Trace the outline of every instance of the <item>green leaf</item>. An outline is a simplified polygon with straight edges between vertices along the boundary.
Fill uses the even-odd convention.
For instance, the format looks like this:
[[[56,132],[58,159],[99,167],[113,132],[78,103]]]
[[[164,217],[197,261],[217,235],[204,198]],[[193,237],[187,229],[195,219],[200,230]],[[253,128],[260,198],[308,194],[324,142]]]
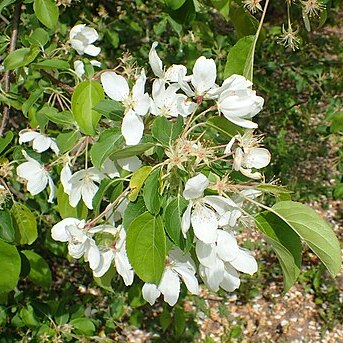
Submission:
[[[37,114],[41,114],[45,116],[52,122],[57,124],[70,126],[75,124],[75,122],[71,112],[70,111],[66,111],[60,112],[54,107],[52,107],[47,104],[45,104],[37,113]]]
[[[130,194],[128,195],[128,199],[132,202],[136,201],[138,195],[146,179],[150,173],[153,167],[149,166],[143,166],[136,171],[135,171],[130,180],[129,186],[130,188]]]
[[[322,217],[309,207],[298,202],[286,201],[276,203],[271,209],[273,213],[277,215],[299,235],[319,258],[323,263],[333,277],[340,271],[341,265],[341,255],[339,242],[332,229]]]
[[[93,165],[100,170],[104,162],[112,153],[120,148],[124,143],[124,139],[119,128],[112,128],[104,131],[100,134],[99,139],[95,142],[90,151],[91,160],[92,160]]]
[[[145,282],[158,284],[162,276],[165,267],[166,249],[166,239],[162,220],[160,216],[155,217],[146,211],[131,222],[127,232],[127,236],[126,247],[129,260],[136,274]]]
[[[101,277],[94,277],[94,281],[98,284],[97,285],[110,292],[115,293],[115,292],[112,287],[112,280],[113,278],[116,274],[115,267],[114,269],[112,265],[107,272]]]
[[[108,180],[110,179],[106,179],[102,181],[99,188],[94,197],[92,202],[93,204],[94,209],[94,213],[98,214],[100,212],[100,208],[102,201],[104,198],[106,194],[106,193],[110,187],[117,183],[122,183],[120,180],[116,179]]]
[[[159,168],[155,170],[150,174],[145,182],[143,192],[143,196],[145,203],[146,207],[152,214],[156,214],[159,212],[161,205],[161,197],[160,193],[161,181],[161,172],[160,168]]]
[[[69,203],[69,195],[64,192],[62,183],[60,184],[57,190],[57,205],[58,211],[62,219],[70,217],[78,218],[82,219],[86,219],[88,214],[88,209],[84,203],[83,201],[80,201],[78,205],[74,208]]]
[[[3,240],[9,243],[13,243],[15,240],[15,231],[13,225],[11,216],[9,211],[7,210],[1,210],[0,213],[0,240]]]
[[[136,156],[155,146],[155,144],[151,143],[142,143],[140,144],[115,151],[111,156],[111,157],[113,160],[117,160],[126,158],[134,156]]]
[[[304,24],[305,27],[308,32],[312,31],[311,30],[311,27],[309,18],[305,10],[302,11],[302,16]]]
[[[264,233],[267,243],[269,243],[274,250],[280,263],[284,276],[284,291],[287,292],[292,286],[298,277],[300,272],[301,263],[302,245],[299,237],[287,224],[274,214],[270,212],[262,212],[255,217],[255,221],[258,228]]]
[[[33,8],[36,15],[39,21],[44,25],[50,29],[54,29],[54,28],[57,24],[59,16],[59,10],[57,5],[55,1],[51,0],[34,0]]]
[[[40,325],[40,323],[37,319],[32,306],[31,305],[27,305],[27,307],[22,308],[20,311],[20,316],[27,327],[36,327]]]
[[[29,42],[33,45],[38,45],[43,47],[49,40],[50,37],[47,31],[42,28],[38,27],[32,33],[28,39]]]
[[[113,100],[105,99],[99,102],[93,109],[98,112],[102,115],[111,120],[117,121],[121,121],[123,118],[124,108],[121,102]]]
[[[2,10],[12,4],[16,2],[16,0],[4,0],[0,2],[0,15],[2,11]]]
[[[36,219],[32,212],[23,204],[15,203],[11,209],[11,213],[14,225],[16,232],[16,242],[21,245],[26,244],[30,245],[36,240],[38,236]]]
[[[279,201],[286,201],[291,200],[291,193],[293,193],[293,192],[288,190],[284,187],[283,186],[279,186],[268,184],[261,184],[256,187],[256,188],[261,191],[264,192],[272,193]]]
[[[330,131],[333,133],[337,133],[341,131],[343,131],[343,112],[338,112],[334,114],[331,119],[332,123],[331,124]]]
[[[12,131],[8,131],[5,135],[4,137],[0,137],[0,155],[3,152],[13,139],[14,135]]]
[[[224,78],[227,78],[234,74],[242,75],[246,77],[247,79],[252,80],[252,67],[254,48],[254,44],[255,36],[247,36],[240,39],[230,50],[228,55],[224,72]]]
[[[37,102],[43,93],[43,89],[39,88],[38,88],[34,90],[33,90],[28,99],[23,103],[22,107],[22,111],[26,118],[29,111]]]
[[[181,244],[184,240],[182,233],[181,226],[181,221],[182,215],[188,204],[188,203],[183,197],[179,196],[169,202],[164,211],[164,216],[165,228],[167,233],[170,238],[179,248]]]
[[[40,51],[41,50],[37,47],[34,46],[30,48],[21,48],[16,50],[12,52],[5,58],[4,62],[4,66],[6,70],[13,70],[18,68],[23,67],[35,60]]]
[[[75,333],[87,336],[91,336],[95,333],[96,329],[94,324],[91,319],[85,318],[75,318],[77,319],[73,319],[68,323],[73,327],[73,331],[75,331]]]
[[[177,337],[181,337],[186,327],[186,316],[185,311],[183,308],[177,307],[175,308],[174,321],[175,329],[175,333]]]
[[[46,60],[34,63],[33,62],[31,66],[36,69],[53,69],[66,70],[70,68],[70,66],[68,62],[64,60],[54,59],[46,59]]]
[[[56,137],[57,144],[62,154],[72,149],[76,144],[81,137],[81,135],[79,131],[71,131],[67,132],[61,133]]]
[[[183,25],[187,25],[189,24],[195,19],[196,15],[195,9],[194,2],[193,0],[185,0],[183,5],[176,10],[170,10],[169,13],[170,17],[178,23]]]
[[[130,202],[125,210],[123,220],[123,225],[126,230],[130,225],[132,221],[140,215],[147,211],[144,201],[143,197],[138,197],[138,199],[134,202]]]
[[[172,10],[176,10],[182,6],[185,2],[187,0],[165,0],[166,5],[172,9]]]
[[[177,119],[175,123],[172,122],[165,117],[161,116],[160,116],[155,119],[153,124],[152,127],[152,133],[153,137],[154,137],[164,145],[169,146],[181,133],[183,129],[183,119],[180,115]]]
[[[1,272],[0,283],[0,293],[7,293],[14,289],[16,286],[19,278],[21,266],[21,261],[20,256],[15,246],[9,244],[0,240],[0,268]]]
[[[104,93],[103,89],[99,83],[95,81],[84,81],[79,84],[76,88],[72,96],[71,104],[73,115],[76,121],[79,124],[81,131],[87,135],[95,135],[95,130],[98,123],[101,117],[101,114],[93,109],[99,101],[104,100]]]
[[[339,184],[334,188],[333,195],[335,199],[339,199],[343,198],[343,184],[341,184],[343,183]]]
[[[238,5],[234,2],[231,2],[230,15],[230,19],[234,26],[237,33],[240,39],[241,38],[245,36],[254,35],[255,35],[256,32],[259,24],[259,21],[247,11],[240,5],[242,4]]]
[[[220,12],[227,21],[229,18],[230,9],[231,1],[233,0],[211,0],[212,5]]]
[[[210,117],[206,123],[208,126],[213,128],[230,139],[239,133],[243,133],[244,129],[243,128],[236,125],[231,122],[224,117],[221,117],[218,116],[214,117]]]
[[[51,287],[52,279],[51,271],[48,264],[43,257],[31,250],[25,250],[21,252],[26,256],[30,263],[30,271],[28,277],[32,282],[38,285],[47,290]]]

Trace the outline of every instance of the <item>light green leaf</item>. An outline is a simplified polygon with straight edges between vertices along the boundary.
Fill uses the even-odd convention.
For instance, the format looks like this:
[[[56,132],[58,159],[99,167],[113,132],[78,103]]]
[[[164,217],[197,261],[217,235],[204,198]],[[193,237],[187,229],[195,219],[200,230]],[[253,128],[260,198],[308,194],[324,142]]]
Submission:
[[[0,155],[3,152],[13,139],[14,135],[12,131],[8,131],[5,135],[4,137],[0,137]]]
[[[213,128],[230,139],[239,133],[245,132],[243,128],[236,125],[231,122],[224,117],[215,116],[217,117],[212,117],[208,119],[206,123],[208,126]]]
[[[252,68],[254,49],[254,44],[255,36],[247,36],[240,39],[230,50],[228,55],[224,72],[224,78],[227,78],[234,74],[242,75],[246,77],[247,79],[252,80]]]
[[[231,1],[233,0],[211,0],[212,5],[220,12],[227,21],[229,18],[230,9]]]
[[[43,24],[50,29],[53,29],[56,25],[58,21],[59,15],[59,10],[57,5],[55,1],[51,0],[34,0],[33,8],[36,15],[39,21]]]
[[[288,291],[292,286],[298,277],[300,272],[301,263],[302,245],[299,237],[287,224],[274,214],[270,212],[262,212],[255,217],[255,221],[257,226],[265,235],[266,240],[274,250],[280,263],[284,276],[284,290]]]
[[[21,48],[16,50],[12,52],[5,58],[4,62],[4,66],[6,70],[13,70],[18,68],[23,67],[35,60],[40,51],[41,50],[37,47],[34,46],[30,48]]]
[[[95,135],[95,130],[98,123],[101,117],[101,114],[93,109],[99,101],[104,100],[104,93],[103,89],[99,83],[95,81],[84,81],[77,86],[74,92],[72,97],[71,104],[73,115],[76,121],[79,125],[81,130],[87,135]]]
[[[94,324],[91,319],[87,318],[75,318],[77,319],[73,319],[68,323],[73,327],[73,331],[75,331],[75,333],[87,336],[91,336],[95,333],[96,329]]]
[[[130,225],[132,221],[140,215],[147,211],[144,201],[143,197],[139,196],[135,202],[130,202],[126,208],[124,214],[123,221],[123,225],[126,230]]]
[[[172,10],[176,10],[182,6],[185,2],[187,0],[165,0],[166,5],[172,9]]]
[[[126,158],[134,156],[136,156],[155,146],[155,144],[151,143],[143,143],[136,145],[121,149],[114,152],[111,156],[112,160],[117,160]]]
[[[130,188],[130,194],[128,195],[128,199],[132,202],[136,201],[138,195],[146,179],[150,173],[153,167],[149,166],[143,166],[137,170],[132,176],[130,180],[129,186]]]
[[[341,265],[341,255],[339,242],[332,229],[322,217],[309,207],[297,202],[287,201],[283,201],[275,204],[272,208],[272,212],[278,216],[296,232],[306,243],[310,248],[320,259],[333,277],[340,271]]]
[[[145,203],[146,207],[152,214],[156,214],[159,212],[161,205],[161,197],[160,193],[161,181],[161,172],[160,168],[159,168],[155,170],[150,174],[145,182],[143,192],[143,196]]]
[[[94,144],[91,149],[90,154],[93,165],[100,170],[104,162],[112,153],[120,148],[124,143],[124,139],[119,128],[113,128],[105,130],[101,133],[98,140]]]
[[[75,121],[70,111],[66,111],[60,112],[54,107],[52,107],[47,104],[45,104],[37,113],[37,114],[46,116],[50,121],[57,124],[69,126],[75,124]]]
[[[263,191],[261,192],[266,192],[271,193],[275,196],[278,201],[286,201],[291,200],[291,195],[293,192],[288,190],[283,186],[279,186],[268,184],[261,184],[257,186],[256,189]]]
[[[153,137],[154,137],[163,144],[167,146],[169,146],[181,133],[183,129],[183,119],[180,115],[174,123],[169,120],[166,117],[160,116],[155,119],[153,124],[152,127],[152,133]]]
[[[302,11],[302,16],[304,24],[305,27],[308,32],[312,31],[311,30],[311,27],[309,18],[305,10]]]
[[[16,242],[19,244],[27,244],[31,245],[37,238],[38,236],[36,219],[32,212],[23,204],[16,203],[11,207],[11,212],[14,225],[16,232]]]
[[[50,37],[47,31],[42,28],[38,27],[39,28],[36,28],[28,38],[28,41],[33,45],[38,45],[43,47],[49,40],[49,36]]]
[[[15,240],[15,232],[12,221],[10,213],[8,210],[0,210],[0,240],[3,240],[9,243],[13,243]]]
[[[51,287],[52,279],[51,271],[48,264],[43,257],[31,250],[23,250],[22,253],[26,256],[30,263],[30,271],[28,277],[34,283],[38,285],[47,290]]]
[[[16,0],[4,0],[0,2],[0,15],[2,11],[2,10],[8,6],[16,2]]]
[[[131,222],[127,232],[127,236],[126,247],[129,260],[136,274],[145,282],[158,284],[162,276],[165,267],[166,249],[166,239],[162,220],[160,216],[155,217],[146,211]]]
[[[20,272],[21,268],[21,261],[20,256],[16,247],[0,240],[0,268],[1,272],[0,283],[0,293],[7,293],[15,288],[19,279]]]

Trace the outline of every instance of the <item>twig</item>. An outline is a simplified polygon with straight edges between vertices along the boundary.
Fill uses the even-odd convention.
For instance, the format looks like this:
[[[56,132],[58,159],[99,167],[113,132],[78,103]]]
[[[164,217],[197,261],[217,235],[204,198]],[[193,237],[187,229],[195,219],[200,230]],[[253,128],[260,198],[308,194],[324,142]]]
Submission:
[[[9,53],[13,52],[15,49],[18,36],[18,31],[19,21],[22,4],[21,2],[20,2],[15,5],[15,9],[13,19],[13,25],[9,49]],[[9,118],[9,106],[5,104],[3,109],[3,113],[2,118],[0,129],[0,137],[2,137]],[[10,71],[6,71],[4,77],[4,90],[6,94],[9,91],[10,87]]]
[[[47,72],[42,70],[41,73],[48,77],[52,82],[61,88],[68,92],[72,94],[74,92],[74,88],[70,86],[55,78],[54,76]]]

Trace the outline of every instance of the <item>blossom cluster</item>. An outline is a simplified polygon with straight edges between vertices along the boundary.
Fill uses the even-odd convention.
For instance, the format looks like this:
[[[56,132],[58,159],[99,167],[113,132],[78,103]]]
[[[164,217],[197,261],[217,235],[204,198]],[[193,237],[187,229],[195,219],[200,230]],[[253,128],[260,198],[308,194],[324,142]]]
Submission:
[[[167,304],[173,305],[177,302],[182,280],[191,294],[198,294],[200,277],[209,289],[217,292],[220,287],[227,291],[234,291],[240,284],[239,272],[251,274],[257,272],[257,262],[249,250],[239,247],[236,237],[237,230],[249,217],[244,205],[262,195],[257,187],[263,176],[260,170],[269,164],[271,157],[267,149],[261,147],[262,137],[252,134],[257,125],[252,119],[262,108],[264,100],[252,88],[252,83],[243,76],[234,74],[218,85],[216,65],[213,59],[202,56],[197,59],[190,75],[184,65],[173,65],[166,69],[156,50],[158,42],[153,42],[149,55],[149,63],[154,76],[150,95],[146,90],[147,78],[145,69],[138,70],[127,79],[117,71],[110,70],[101,72],[100,82],[107,97],[121,104],[123,108],[120,130],[123,140],[122,149],[139,146],[147,135],[151,138],[151,123],[160,117],[165,117],[173,126],[180,117],[184,125],[177,137],[164,146],[155,140],[156,148],[164,149],[158,163],[152,160],[155,150],[117,159],[107,157],[100,167],[91,166],[88,152],[92,144],[97,144],[99,134],[94,137],[82,136],[72,149],[62,154],[55,139],[35,130],[27,129],[20,132],[19,144],[30,143],[34,151],[39,154],[51,149],[57,157],[47,165],[33,157],[38,155],[22,150],[26,161],[17,166],[17,175],[26,181],[27,191],[33,196],[40,194],[49,184],[50,192],[48,202],[54,202],[56,182],[62,184],[70,206],[74,208],[83,203],[90,211],[94,210],[94,200],[102,183],[116,180],[122,183],[124,190],[114,199],[102,199],[103,210],[99,215],[89,216],[89,220],[71,217],[64,218],[52,227],[51,235],[54,240],[67,243],[69,254],[76,259],[82,258],[87,262],[95,277],[102,277],[111,268],[115,268],[127,286],[133,284],[135,272],[126,250],[127,230],[124,219],[128,204],[136,200],[129,197],[132,177],[145,167],[160,168],[164,185],[159,195],[167,201],[178,195],[188,204],[180,217],[182,238],[191,241],[191,247],[187,251],[170,240],[165,260],[165,268],[158,283],[145,282],[142,291],[143,297],[152,305],[162,293]],[[70,43],[79,55],[98,56],[100,49],[93,45],[98,36],[95,30],[84,25],[77,25],[70,32]],[[226,144],[213,145],[203,137],[206,133],[209,112],[214,117],[221,116],[236,128],[236,132]],[[83,62],[77,60],[74,65],[77,76],[82,79],[84,75]],[[226,173],[217,173],[212,166],[217,162]],[[233,173],[239,174],[247,180],[239,184]],[[101,121],[98,126],[98,132],[102,132]],[[101,66],[100,62],[94,61],[92,65]],[[178,187],[173,186],[176,177]],[[106,125],[111,125],[107,119]]]

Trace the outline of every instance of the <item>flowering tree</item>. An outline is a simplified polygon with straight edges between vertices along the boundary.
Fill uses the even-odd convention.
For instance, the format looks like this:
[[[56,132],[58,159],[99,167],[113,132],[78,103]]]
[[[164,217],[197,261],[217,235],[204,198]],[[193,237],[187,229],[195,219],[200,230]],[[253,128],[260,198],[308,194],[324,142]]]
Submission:
[[[50,51],[43,49],[50,35],[42,28],[36,28],[30,36],[30,46],[11,51],[4,60],[5,73],[15,72],[17,87],[5,88],[1,99],[5,107],[0,143],[0,153],[12,157],[1,162],[0,204],[4,207],[0,213],[0,264],[6,275],[0,282],[0,293],[10,293],[17,284],[22,265],[20,256],[23,252],[33,266],[33,250],[22,251],[21,245],[31,245],[39,236],[37,228],[45,221],[35,216],[47,216],[52,208],[58,213],[47,221],[52,239],[67,245],[69,256],[87,263],[98,283],[118,272],[127,287],[140,279],[144,282],[142,293],[144,299],[152,305],[162,293],[165,302],[172,306],[178,301],[182,282],[191,294],[199,294],[201,282],[215,293],[221,288],[230,293],[240,286],[240,273],[254,274],[258,268],[254,253],[237,245],[236,234],[241,228],[254,226],[263,233],[267,241],[275,251],[283,270],[285,291],[291,287],[299,275],[303,241],[319,257],[333,277],[340,270],[340,250],[338,241],[328,224],[312,209],[300,203],[291,201],[290,191],[264,179],[263,170],[271,161],[271,153],[261,145],[264,137],[253,132],[258,127],[253,118],[263,109],[264,99],[254,91],[252,79],[253,55],[265,12],[256,35],[241,41],[230,51],[223,81],[218,80],[215,60],[201,55],[197,58],[190,72],[185,65],[175,64],[166,67],[158,55],[158,42],[153,42],[144,68],[137,66],[129,59],[123,59],[115,69],[106,70],[105,61],[100,58],[101,45],[97,31],[88,25],[78,23],[69,31],[69,45],[77,54],[67,60],[58,46]],[[48,29],[53,29],[58,22],[58,8],[52,0],[34,1],[33,9],[38,20]],[[28,115],[31,127],[19,131],[17,146],[13,131],[4,132],[9,106]],[[48,203],[42,213],[34,213],[24,202]],[[28,90],[28,98],[21,104],[13,93],[20,92],[21,86]],[[244,1],[246,7],[253,12],[262,8],[259,2]],[[276,202],[271,208],[263,202],[264,194],[274,195]],[[68,75],[68,82],[61,81],[63,72]]]

